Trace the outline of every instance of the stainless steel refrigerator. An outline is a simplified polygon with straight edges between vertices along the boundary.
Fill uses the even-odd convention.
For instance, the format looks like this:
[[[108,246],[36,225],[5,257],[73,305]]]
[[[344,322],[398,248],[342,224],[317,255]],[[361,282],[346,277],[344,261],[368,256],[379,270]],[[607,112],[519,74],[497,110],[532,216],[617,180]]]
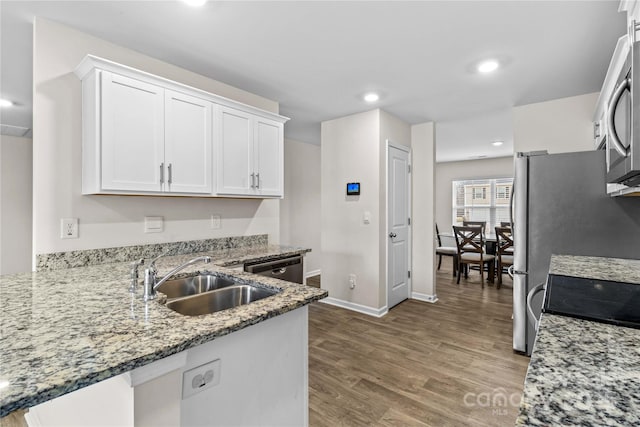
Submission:
[[[535,332],[527,313],[526,300],[529,290],[546,281],[551,254],[613,257],[617,258],[640,259],[640,197],[611,197],[606,194],[605,150],[557,154],[535,153],[518,153],[515,160],[515,175],[513,197],[514,244],[515,248],[513,296],[513,349],[530,355],[533,347]],[[531,303],[538,317],[541,309],[542,299],[541,294]]]

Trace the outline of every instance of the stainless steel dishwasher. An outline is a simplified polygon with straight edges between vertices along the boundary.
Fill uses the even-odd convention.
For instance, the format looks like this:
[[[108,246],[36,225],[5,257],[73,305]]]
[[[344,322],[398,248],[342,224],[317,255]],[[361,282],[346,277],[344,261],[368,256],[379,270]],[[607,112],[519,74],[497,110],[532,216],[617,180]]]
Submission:
[[[299,255],[296,256],[244,264],[244,270],[247,272],[302,284],[303,282],[303,257]]]

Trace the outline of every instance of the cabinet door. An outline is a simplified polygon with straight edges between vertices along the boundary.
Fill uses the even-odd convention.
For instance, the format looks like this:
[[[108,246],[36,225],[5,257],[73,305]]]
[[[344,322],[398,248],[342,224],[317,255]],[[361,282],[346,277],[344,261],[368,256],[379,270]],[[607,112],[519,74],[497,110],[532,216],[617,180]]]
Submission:
[[[101,148],[102,170],[101,189],[106,190],[139,191],[162,191],[161,166],[164,160],[163,88],[105,71],[102,75]]]
[[[254,179],[252,163],[252,143],[253,139],[252,116],[246,113],[223,106],[220,110],[220,122],[217,170],[217,194],[248,195],[253,194]]]
[[[198,98],[172,91],[165,90],[165,161],[167,169],[167,176],[165,190],[172,192],[193,193],[212,193],[212,103]]]
[[[283,194],[283,125],[277,122],[261,118],[257,118],[255,122],[254,134],[254,170],[256,174],[256,186],[257,194],[264,196],[277,196],[281,197]]]

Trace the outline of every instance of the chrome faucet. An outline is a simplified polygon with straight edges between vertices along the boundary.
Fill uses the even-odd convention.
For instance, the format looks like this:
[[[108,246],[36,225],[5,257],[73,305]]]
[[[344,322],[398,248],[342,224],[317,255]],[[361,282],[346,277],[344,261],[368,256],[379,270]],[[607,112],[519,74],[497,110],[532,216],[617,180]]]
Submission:
[[[211,257],[205,256],[194,258],[175,268],[165,275],[161,280],[157,281],[157,274],[158,272],[155,263],[158,259],[165,255],[161,255],[152,260],[147,269],[145,269],[144,290],[143,298],[145,302],[156,298],[156,292],[157,288],[177,273],[190,265],[200,262],[207,263],[211,262]]]
[[[144,259],[142,258],[136,261],[135,261],[130,264],[131,268],[130,275],[131,280],[129,290],[129,292],[134,293],[137,291],[138,278],[139,278],[138,272],[138,268],[144,264]]]

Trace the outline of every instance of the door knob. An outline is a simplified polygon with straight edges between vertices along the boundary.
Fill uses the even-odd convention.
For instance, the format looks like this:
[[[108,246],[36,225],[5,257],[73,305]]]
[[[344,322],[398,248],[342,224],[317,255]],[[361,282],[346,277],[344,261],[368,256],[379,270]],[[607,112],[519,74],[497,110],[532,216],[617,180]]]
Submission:
[[[393,238],[397,237],[396,233],[391,232],[390,234],[389,232],[389,237],[392,238]]]

